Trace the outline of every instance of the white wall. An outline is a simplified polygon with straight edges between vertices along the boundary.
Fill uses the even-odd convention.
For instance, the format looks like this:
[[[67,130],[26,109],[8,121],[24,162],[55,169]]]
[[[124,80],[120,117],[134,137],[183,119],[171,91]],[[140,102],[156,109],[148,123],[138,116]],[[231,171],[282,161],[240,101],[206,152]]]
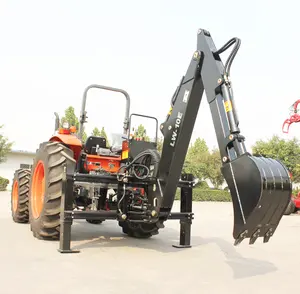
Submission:
[[[0,176],[6,178],[10,181],[7,187],[8,191],[9,190],[11,189],[12,181],[14,174],[15,170],[20,168],[20,164],[28,164],[32,165],[34,156],[35,155],[27,154],[9,153],[7,156],[7,160],[4,162],[0,164]]]

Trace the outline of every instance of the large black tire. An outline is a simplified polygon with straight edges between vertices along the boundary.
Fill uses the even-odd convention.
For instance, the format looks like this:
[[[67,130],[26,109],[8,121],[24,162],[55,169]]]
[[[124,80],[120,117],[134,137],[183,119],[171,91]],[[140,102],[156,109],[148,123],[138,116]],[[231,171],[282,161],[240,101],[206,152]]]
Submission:
[[[158,234],[158,227],[155,225],[157,224],[145,224],[147,223],[141,224],[130,224],[127,222],[121,222],[120,220],[119,224],[122,228],[123,233],[128,235],[130,237],[142,239],[146,239]]]
[[[36,238],[46,240],[59,240],[61,203],[63,183],[64,166],[65,164],[73,170],[75,170],[76,164],[75,160],[73,158],[73,153],[70,149],[58,142],[46,142],[41,144],[37,151],[32,170],[32,174],[30,183],[29,198],[29,218],[31,230]],[[44,186],[38,187],[37,183],[42,181],[44,175]],[[37,175],[40,171],[41,176]],[[38,204],[40,200],[42,203]]]
[[[134,223],[130,223],[127,221],[119,221],[119,226],[123,228],[122,229],[123,233],[126,234],[131,237],[136,238],[142,238],[144,239],[149,238],[155,235],[159,234],[159,228],[163,228],[164,227],[163,223],[158,223],[159,225],[158,227],[157,224],[142,223],[140,224]],[[147,149],[140,153],[139,152],[139,156],[142,154],[151,153],[151,160],[150,164],[148,161],[148,168],[150,168],[150,165],[154,165],[153,173],[152,175],[153,177],[157,177],[158,169],[158,164],[160,161],[160,155],[158,151],[154,149]]]
[[[284,215],[290,215],[290,214],[295,212],[296,208],[294,203],[291,198],[290,201],[284,213]]]
[[[28,198],[29,189],[30,175],[30,170],[26,169],[19,169],[15,171],[12,185],[11,198],[11,208],[12,218],[14,222],[19,223],[28,223],[29,219]]]
[[[87,219],[86,220],[87,222],[91,224],[100,224],[104,221],[101,220]]]

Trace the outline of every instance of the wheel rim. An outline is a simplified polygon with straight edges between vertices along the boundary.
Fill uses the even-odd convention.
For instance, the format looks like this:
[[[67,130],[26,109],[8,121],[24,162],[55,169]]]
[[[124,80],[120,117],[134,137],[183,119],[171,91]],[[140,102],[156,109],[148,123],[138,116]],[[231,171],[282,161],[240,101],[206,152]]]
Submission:
[[[13,212],[16,212],[18,204],[18,182],[16,181],[14,181],[12,195],[12,202]]]
[[[44,200],[45,186],[44,165],[42,161],[39,161],[36,166],[35,170],[34,171],[32,184],[31,195],[31,200],[32,214],[35,219],[39,217],[43,208]]]

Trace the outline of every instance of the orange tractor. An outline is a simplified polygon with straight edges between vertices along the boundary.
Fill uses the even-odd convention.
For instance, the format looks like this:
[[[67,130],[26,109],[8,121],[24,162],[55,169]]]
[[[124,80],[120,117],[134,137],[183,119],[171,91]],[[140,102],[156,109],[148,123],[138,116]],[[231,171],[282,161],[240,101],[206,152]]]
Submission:
[[[34,236],[40,239],[58,239],[60,230],[60,215],[63,192],[64,175],[67,168],[75,172],[74,177],[79,173],[84,176],[111,175],[117,173],[128,159],[128,153],[129,145],[126,136],[130,127],[131,117],[135,115],[150,118],[156,120],[156,136],[154,142],[146,142],[138,138],[131,137],[131,155],[146,147],[155,148],[157,144],[157,135],[158,123],[156,118],[138,114],[129,115],[130,103],[130,98],[127,92],[120,89],[98,85],[91,85],[85,89],[82,104],[78,136],[76,126],[70,126],[66,123],[60,128],[59,115],[55,113],[56,118],[55,125],[55,134],[46,142],[42,143],[37,151],[32,170],[20,169],[15,171],[12,190],[12,217],[15,222],[29,222]],[[88,89],[95,88],[122,93],[127,100],[124,122],[124,134],[114,134],[114,141],[112,147],[108,147],[105,137],[89,136],[84,144],[82,140],[82,135],[87,116],[85,110]],[[117,208],[116,193],[108,194],[108,190],[116,192],[118,184],[114,183],[91,183],[84,180],[74,185],[76,196],[72,204],[74,210],[87,211],[100,210],[109,211]],[[100,224],[105,218],[94,219],[86,214],[88,223]],[[133,193],[139,192],[143,197],[143,189],[131,188]],[[134,235],[139,235],[135,231]]]

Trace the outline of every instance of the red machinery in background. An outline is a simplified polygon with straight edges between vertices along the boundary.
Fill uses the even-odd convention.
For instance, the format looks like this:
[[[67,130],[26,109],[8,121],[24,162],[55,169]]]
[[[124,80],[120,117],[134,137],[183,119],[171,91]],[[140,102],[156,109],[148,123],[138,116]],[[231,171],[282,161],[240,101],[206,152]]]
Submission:
[[[290,118],[286,119],[283,124],[282,129],[283,133],[287,133],[289,132],[289,128],[291,124],[296,122],[300,122],[300,115],[299,113],[300,109],[298,109],[298,105],[300,104],[300,99],[299,99],[291,105],[289,109],[290,111]],[[287,127],[286,129],[284,128]]]
[[[282,132],[284,133],[288,133],[290,125],[294,123],[300,122],[300,99],[299,99],[293,103],[289,108],[290,112],[290,117],[285,120],[282,127]],[[300,211],[300,193],[299,191],[296,195],[292,195],[291,201],[287,207],[285,212],[285,216],[298,211],[299,209]],[[290,173],[291,178],[292,178],[292,174]],[[298,110],[298,106],[299,104],[299,108]]]

